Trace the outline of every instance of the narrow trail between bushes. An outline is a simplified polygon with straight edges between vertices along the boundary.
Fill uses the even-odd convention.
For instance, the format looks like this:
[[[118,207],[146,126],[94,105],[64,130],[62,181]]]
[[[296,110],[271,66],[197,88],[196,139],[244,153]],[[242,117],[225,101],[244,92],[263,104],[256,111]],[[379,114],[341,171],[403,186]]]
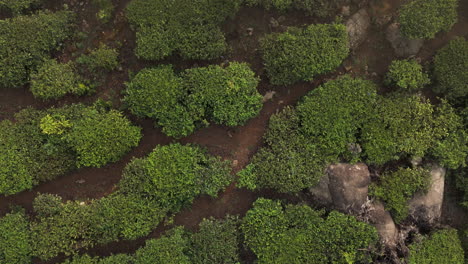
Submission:
[[[254,153],[262,146],[262,138],[271,115],[288,105],[295,105],[300,98],[327,80],[348,72],[366,77],[380,83],[391,61],[397,57],[385,37],[384,28],[373,25],[366,40],[343,64],[351,67],[341,67],[331,74],[317,77],[312,83],[301,83],[286,87],[275,87],[270,85],[263,71],[262,61],[257,50],[260,37],[267,33],[282,31],[289,25],[299,26],[312,23],[333,21],[323,21],[304,16],[298,12],[292,12],[285,14],[254,8],[242,8],[235,18],[226,22],[224,28],[227,40],[233,50],[229,57],[209,63],[220,63],[226,60],[248,62],[262,79],[258,90],[263,94],[269,91],[275,91],[273,98],[265,103],[259,116],[250,120],[243,126],[232,128],[215,125],[201,129],[186,138],[175,140],[164,135],[159,128],[154,128],[152,120],[138,120],[127,114],[134,123],[142,127],[143,137],[138,147],[129,152],[119,161],[100,168],[88,168],[80,169],[49,182],[43,183],[29,191],[6,197],[0,195],[0,217],[7,213],[11,205],[23,206],[28,212],[32,212],[32,202],[38,193],[50,193],[62,196],[64,200],[79,200],[98,199],[113,192],[120,179],[123,168],[134,157],[145,157],[158,145],[165,145],[174,142],[197,144],[207,148],[209,153],[231,161],[234,173],[245,167]],[[135,72],[145,67],[160,64],[174,64],[177,69],[181,69],[209,64],[201,61],[182,61],[175,56],[158,63],[151,63],[137,59],[133,52],[135,45],[135,37],[125,20],[123,11],[129,0],[121,1],[114,1],[116,8],[114,21],[104,26],[99,25],[92,11],[78,12],[91,6],[88,2],[82,7],[78,7],[78,2],[74,0],[65,0],[72,8],[76,6],[81,30],[92,29],[87,44],[90,48],[98,46],[100,42],[120,42],[122,45],[120,58],[122,70],[113,72],[108,75],[105,83],[91,96],[80,98],[70,96],[56,103],[41,102],[33,98],[27,87],[17,89],[1,90],[0,105],[0,119],[12,118],[13,113],[29,106],[37,108],[57,107],[69,103],[91,103],[98,98],[109,100],[117,107],[121,106],[121,93],[125,87],[124,82],[128,81],[128,71]],[[258,196],[278,197],[273,191],[253,192],[236,188],[233,183],[216,199],[206,196],[196,198],[191,207],[183,210],[175,215],[171,225],[160,224],[149,236],[132,241],[121,241],[98,246],[82,252],[95,256],[106,256],[118,253],[132,253],[144,244],[146,239],[159,237],[164,231],[175,225],[182,225],[192,230],[196,229],[202,219],[210,217],[221,218],[228,214],[235,215],[244,215]],[[460,1],[459,21],[450,32],[440,34],[437,39],[426,42],[418,56],[427,61],[441,47],[456,36],[468,36],[468,1]],[[370,1],[369,13],[374,16],[392,16],[403,1],[397,0]],[[63,53],[57,55],[60,60],[66,61],[71,59],[76,51],[68,45]],[[269,19],[284,16],[284,22],[278,27],[272,27]],[[60,263],[66,257],[60,256],[46,262],[35,259],[32,263]],[[358,7],[352,7],[355,12]],[[51,8],[58,7],[51,4]]]

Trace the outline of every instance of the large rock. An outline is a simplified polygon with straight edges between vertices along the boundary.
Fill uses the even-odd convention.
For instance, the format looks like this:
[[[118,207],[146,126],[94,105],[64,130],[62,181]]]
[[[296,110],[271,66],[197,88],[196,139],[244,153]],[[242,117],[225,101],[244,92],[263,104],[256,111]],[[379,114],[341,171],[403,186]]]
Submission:
[[[346,23],[346,26],[349,37],[349,44],[351,49],[356,49],[365,39],[367,35],[370,24],[370,17],[368,13],[365,9],[362,9],[350,17]]]
[[[329,189],[329,178],[328,174],[325,174],[321,179],[319,183],[313,187],[309,188],[309,191],[314,201],[322,206],[328,207],[333,206],[333,202]]]
[[[421,224],[432,225],[440,219],[442,210],[442,206],[444,190],[444,181],[446,170],[438,165],[433,165],[430,172],[431,176],[431,183],[428,191],[424,193],[425,192],[420,192],[416,194],[409,202],[409,213],[411,217]]]
[[[424,39],[409,39],[403,36],[397,23],[393,23],[387,28],[386,35],[387,40],[391,43],[396,55],[400,57],[406,57],[416,55],[424,44]]]
[[[362,163],[352,164],[340,163],[338,164],[330,165],[327,170],[329,181],[328,187],[334,208],[340,211],[345,212],[357,213],[361,210],[362,206],[366,203],[368,194],[368,186],[370,182],[370,174],[367,165]]]
[[[374,201],[370,206],[368,214],[369,222],[374,225],[378,232],[380,236],[381,242],[388,247],[392,248],[397,245],[398,237],[398,230],[389,212],[385,210],[384,205],[379,201]]]

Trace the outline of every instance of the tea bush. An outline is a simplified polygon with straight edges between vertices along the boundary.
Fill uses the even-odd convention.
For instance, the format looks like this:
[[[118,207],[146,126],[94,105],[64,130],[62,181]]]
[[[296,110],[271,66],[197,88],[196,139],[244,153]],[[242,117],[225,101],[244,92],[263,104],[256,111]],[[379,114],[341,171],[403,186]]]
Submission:
[[[185,59],[215,59],[227,51],[227,45],[223,34],[220,29],[220,25],[227,17],[232,16],[236,13],[240,6],[241,0],[228,1],[226,0],[198,0],[194,2],[191,0],[162,1],[140,0],[133,0],[128,6],[126,10],[127,17],[132,26],[136,29],[137,41],[136,55],[140,58],[150,60],[158,60],[170,55],[174,52],[178,53]]]
[[[31,263],[32,251],[31,244],[31,240],[28,220],[23,212],[15,212],[4,215],[0,220],[0,263],[23,264]]]
[[[10,19],[3,20],[0,24],[0,41],[2,44],[2,49],[0,49],[0,87],[16,87],[26,84],[29,80],[30,73],[36,70],[39,65],[45,60],[49,58],[49,52],[59,47],[61,43],[70,35],[71,31],[72,13],[68,11],[61,11],[53,13],[47,11],[28,16],[20,16]]]
[[[274,8],[281,11],[287,11],[293,9],[304,11],[307,15],[321,17],[321,18],[333,15],[333,13],[337,10],[339,6],[342,2],[342,0],[245,0],[246,6],[261,6],[268,10],[269,9]]]
[[[111,71],[117,68],[119,64],[118,60],[119,52],[115,49],[109,47],[105,45],[102,45],[98,48],[93,50],[87,55],[83,55],[78,58],[76,62],[85,66],[89,71],[93,73],[101,71]]]
[[[256,89],[259,81],[247,64],[234,62],[225,68],[218,66],[212,66],[188,69],[181,76],[177,76],[171,67],[166,65],[150,69],[145,69],[138,73],[131,82],[127,84],[126,94],[124,100],[132,113],[141,117],[149,117],[156,120],[157,124],[161,126],[164,133],[170,136],[179,137],[189,135],[199,126],[207,124],[209,120],[219,124],[234,126],[243,124],[249,119],[259,114],[262,104],[262,97]]]
[[[24,11],[36,5],[40,4],[41,0],[0,0],[0,9],[4,9],[8,10],[14,15],[19,15]]]
[[[429,103],[426,99],[416,96],[393,95],[386,98],[381,97],[377,105],[376,110],[377,114],[366,123],[362,131],[362,144],[369,163],[380,165],[392,160],[396,160],[405,157],[423,157],[434,151],[439,159],[446,165],[455,168],[464,164],[464,158],[467,154],[466,143],[466,132],[463,131],[461,119],[454,112],[451,106],[446,103],[437,108]],[[457,145],[456,142],[464,144]]]
[[[348,43],[348,36],[345,25],[340,24],[317,24],[302,28],[298,28],[290,27],[286,33],[274,33],[266,36],[261,43],[261,49],[266,71],[271,83],[275,85],[288,85],[300,81],[310,81],[317,75],[329,72],[338,67],[347,56],[349,52]]]
[[[425,191],[428,189],[430,182],[430,172],[421,168],[410,169],[412,168],[399,168],[397,171],[383,174],[380,178],[380,183],[371,185],[371,195],[384,201],[386,205],[386,209],[390,210],[396,222],[400,222],[408,216],[408,208],[407,203],[417,191]]]
[[[233,264],[240,263],[239,250],[238,246],[240,241],[238,226],[241,223],[237,217],[228,217],[225,219],[220,220],[210,219],[204,219],[199,226],[199,231],[191,235],[190,255],[191,263],[196,264],[214,263]]]
[[[141,137],[141,128],[132,125],[130,121],[119,112],[114,110],[105,113],[101,113],[96,109],[89,109],[83,112],[82,118],[73,122],[73,126],[70,131],[65,137],[67,142],[77,154],[77,167],[100,167],[110,162],[114,162],[118,160],[132,148],[138,145]]]
[[[78,104],[58,108],[53,108],[45,110],[26,109],[19,112],[15,115],[15,122],[5,121],[0,122],[0,159],[4,165],[0,171],[0,194],[13,194],[29,188],[41,182],[50,180],[69,171],[82,166],[102,166],[109,162],[116,161],[133,147],[137,145],[141,136],[140,129],[132,124],[116,110],[106,111]]]
[[[354,217],[346,215],[333,211],[324,220],[322,211],[316,211],[305,205],[290,205],[282,206],[279,202],[262,198],[259,198],[254,204],[253,208],[249,210],[243,220],[241,228],[245,238],[245,244],[254,252],[258,259],[258,263],[343,263],[366,262],[370,261],[370,256],[364,249],[374,246],[379,238],[375,228],[365,223],[357,221]]]
[[[460,37],[451,41],[445,46],[438,51],[434,59],[434,74],[439,84],[435,87],[435,91],[442,94],[451,100],[464,103],[464,99],[468,94],[468,41]]]
[[[69,93],[79,95],[83,95],[91,89],[81,82],[81,79],[76,72],[72,63],[63,64],[59,63],[55,60],[51,59],[44,62],[42,66],[40,66],[37,72],[31,74],[31,91],[35,97],[45,100],[58,99]]]
[[[402,34],[411,39],[423,38],[428,39],[434,38],[436,33],[443,31],[448,32],[457,20],[457,14],[458,0],[413,0],[404,5],[403,6],[400,11],[400,15],[398,21],[400,24]]]
[[[459,238],[458,237],[457,230],[453,229],[444,229],[435,232],[431,235],[427,237],[423,237],[421,241],[410,245],[410,253],[408,263],[412,264],[447,263],[460,264],[464,263],[464,252]]]
[[[143,197],[149,197],[157,202],[161,208],[167,208],[171,211],[177,211],[184,206],[192,202],[195,197],[200,194],[208,194],[215,197],[217,193],[231,183],[232,179],[230,172],[229,163],[221,161],[217,158],[209,156],[200,148],[192,146],[185,146],[178,144],[174,144],[166,146],[158,146],[146,159],[134,159],[124,170],[122,179],[119,184],[121,193],[133,193]]]
[[[418,90],[422,88],[426,85],[430,83],[429,76],[423,71],[422,67],[419,63],[414,60],[393,60],[389,68],[389,71],[386,76],[386,85],[393,85],[404,91],[414,91]]]
[[[338,79],[330,81],[309,93],[297,106],[297,110],[286,108],[281,112],[272,116],[264,139],[266,146],[262,148],[254,155],[251,165],[240,174],[240,186],[252,188],[273,188],[281,192],[297,192],[315,185],[324,174],[325,167],[330,163],[337,161],[341,158],[355,160],[359,158],[359,153],[352,154],[348,149],[348,145],[359,141],[359,132],[373,112],[377,98],[376,87],[372,82],[363,80],[358,78],[354,79],[347,75]]]

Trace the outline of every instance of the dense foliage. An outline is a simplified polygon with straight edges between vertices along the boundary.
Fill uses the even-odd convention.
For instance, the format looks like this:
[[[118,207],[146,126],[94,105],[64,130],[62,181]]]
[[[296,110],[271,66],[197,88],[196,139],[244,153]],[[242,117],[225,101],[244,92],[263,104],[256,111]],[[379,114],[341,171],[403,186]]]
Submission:
[[[0,87],[14,87],[24,85],[29,79],[29,74],[35,70],[43,61],[49,58],[49,52],[54,49],[58,48],[60,43],[68,37],[70,33],[70,25],[72,17],[72,13],[67,11],[61,11],[56,13],[46,12],[40,12],[34,15],[28,16],[20,16],[10,19],[0,21],[0,42],[3,46],[0,50]]]
[[[298,28],[290,27],[286,33],[274,33],[266,36],[261,43],[261,51],[267,73],[271,83],[277,85],[286,85],[294,83],[298,81],[310,81],[317,75],[329,72],[338,67],[347,56],[349,52],[348,43],[348,36],[345,25],[340,24],[317,24],[302,28]]]
[[[237,218],[228,216],[226,219],[215,220],[211,219],[204,219],[200,224],[200,231],[192,233],[180,227],[176,227],[168,231],[161,238],[147,240],[146,245],[136,251],[135,255],[119,254],[102,258],[95,257],[93,258],[87,255],[76,256],[72,259],[66,261],[62,264],[135,264],[172,263],[176,264],[185,263],[191,263],[234,264],[238,264],[238,241],[237,239],[239,230]]]
[[[111,71],[117,68],[119,64],[118,60],[119,52],[115,49],[109,47],[105,45],[101,45],[99,48],[92,50],[89,54],[80,56],[76,62],[85,66],[90,72]]]
[[[343,157],[355,160],[360,154],[349,151],[349,144],[357,142],[357,137],[360,130],[375,106],[376,96],[376,87],[372,82],[356,78],[347,76],[328,82],[312,91],[299,103],[297,110],[286,108],[281,112],[271,117],[268,129],[264,137],[266,145],[254,156],[250,165],[240,173],[240,185],[251,188],[273,188],[281,192],[296,192],[314,185],[320,180],[324,173],[325,166]]]
[[[377,232],[372,226],[358,221],[353,217],[336,212],[331,212],[324,220],[322,211],[316,211],[305,205],[292,205],[282,206],[280,202],[260,198],[254,204],[253,208],[247,212],[241,227],[245,237],[245,244],[254,252],[258,259],[258,263],[346,263],[365,262],[370,260],[369,254],[365,249],[373,246],[377,241]]]
[[[198,232],[192,234],[191,239],[190,257],[193,264],[217,263],[228,264],[235,264],[240,263],[239,252],[238,246],[240,241],[240,236],[238,228],[239,220],[237,217],[231,217],[229,216],[225,219],[220,220],[210,219],[205,219],[200,223]]]
[[[468,41],[460,37],[451,41],[444,47],[438,51],[434,59],[434,73],[436,78],[439,83],[436,87],[436,92],[441,93],[449,99],[463,102],[465,97],[468,95]]]
[[[458,0],[413,0],[403,6],[400,12],[399,21],[402,34],[407,37],[413,39],[420,38],[431,39],[435,37],[435,34],[441,31],[449,31],[456,22],[457,20],[457,14]]]
[[[192,0],[165,0],[161,1],[143,0],[133,0],[127,7],[126,14],[129,21],[136,29],[137,47],[135,51],[137,56],[143,59],[152,60],[158,60],[170,55],[175,52],[179,53],[184,59],[214,59],[226,52],[227,48],[224,36],[220,28],[220,24],[229,16],[233,16],[237,12],[241,1],[237,0],[198,0],[195,2]]]
[[[197,127],[212,121],[218,124],[233,126],[244,124],[249,119],[257,115],[262,107],[262,98],[256,88],[259,81],[247,64],[234,62],[225,68],[218,66],[212,66],[188,69],[181,76],[177,76],[171,67],[166,65],[155,68],[145,69],[138,73],[131,82],[127,84],[126,95],[124,99],[130,110],[134,114],[141,117],[149,117],[156,120],[158,125],[162,127],[163,132],[170,136],[179,137],[185,136],[193,132]]]
[[[69,93],[71,94],[82,95],[88,91],[89,91],[89,87],[82,83],[80,78],[76,72],[73,63],[62,64],[53,59],[45,61],[39,68],[38,71],[31,74],[31,92],[33,93],[34,97],[46,100],[54,99],[58,99]]]
[[[403,157],[423,157],[432,153],[441,161],[442,165],[454,168],[464,165],[467,153],[467,135],[463,128],[462,120],[446,102],[437,107],[433,106],[429,101],[418,96],[406,96],[392,95],[388,97],[381,97],[377,105],[375,114],[364,126],[362,132],[362,145],[369,163],[380,165],[393,160],[397,160]]]
[[[32,255],[47,260],[61,253],[68,255],[75,254],[77,250],[115,241],[136,239],[147,235],[160,223],[167,213],[175,213],[188,204],[199,194],[206,194],[216,197],[219,191],[231,183],[233,177],[230,173],[229,163],[223,162],[218,158],[208,155],[198,147],[175,144],[156,148],[147,158],[134,160],[124,169],[123,178],[119,185],[120,189],[108,196],[97,200],[85,202],[75,201],[62,202],[60,197],[48,194],[39,194],[33,204],[35,218],[30,222],[33,251]],[[201,226],[200,233],[193,238],[193,243],[187,240],[186,245],[181,245],[178,240],[168,243],[161,241],[152,243],[152,247],[169,246],[183,249],[185,258],[192,257],[203,263],[206,259],[210,259],[233,262],[237,255],[237,222],[235,218],[230,218],[225,221],[206,220]],[[153,253],[142,253],[143,259],[152,257]],[[191,251],[189,247],[198,248],[197,252]],[[230,243],[223,249],[218,246]],[[164,258],[169,256],[159,255]],[[152,252],[154,249],[147,249]]]
[[[6,9],[10,11],[13,15],[18,15],[22,13],[24,11],[40,3],[42,1],[40,0],[0,0],[0,9]]]
[[[333,15],[334,12],[337,11],[338,7],[343,1],[341,0],[245,0],[246,6],[261,6],[267,9],[273,8],[277,9],[281,11],[286,11],[291,9],[295,9],[303,11],[308,15],[312,16],[325,17]]]
[[[31,263],[32,250],[31,247],[30,234],[28,221],[23,212],[16,212],[8,214],[0,219],[0,263],[19,264],[27,264]]]
[[[53,108],[46,110],[39,110],[29,109],[23,110],[15,115],[16,119],[14,123],[7,120],[0,122],[0,159],[4,165],[0,171],[0,194],[13,194],[32,187],[40,182],[52,179],[77,167],[88,166],[100,167],[109,162],[116,161],[133,147],[137,145],[141,136],[140,129],[130,124],[128,120],[115,110],[107,111],[78,104],[58,108]]]
[[[386,84],[393,85],[404,91],[416,91],[422,88],[426,85],[430,83],[429,75],[423,71],[422,67],[419,63],[414,60],[394,60],[389,67],[389,71],[386,76]]]
[[[170,210],[177,211],[182,207],[190,203],[198,194],[206,194],[216,197],[219,191],[229,184],[232,180],[229,164],[206,154],[203,149],[189,145],[185,146],[178,144],[173,144],[166,146],[158,146],[146,159],[134,159],[125,169],[119,186],[122,193],[135,193],[142,197],[149,197],[154,200],[163,208],[169,208]]]
[[[409,264],[419,264],[442,263],[447,263],[460,264],[464,263],[464,252],[456,230],[454,229],[445,229],[434,232],[430,237],[425,237],[420,241],[415,243],[410,246]]]
[[[405,219],[408,215],[408,210],[407,203],[417,191],[425,191],[428,189],[430,182],[430,172],[421,168],[400,168],[396,171],[392,172],[388,172],[382,175],[379,180],[379,184],[375,184],[371,185],[371,195],[384,201],[386,205],[385,208],[391,212],[395,221],[399,222]]]
[[[100,167],[110,162],[114,162],[118,160],[133,147],[137,146],[141,137],[140,128],[133,126],[130,121],[123,116],[120,112],[113,110],[101,114],[98,109],[89,109],[82,113],[82,117],[74,122],[73,126],[65,137],[67,142],[77,154],[77,167]]]

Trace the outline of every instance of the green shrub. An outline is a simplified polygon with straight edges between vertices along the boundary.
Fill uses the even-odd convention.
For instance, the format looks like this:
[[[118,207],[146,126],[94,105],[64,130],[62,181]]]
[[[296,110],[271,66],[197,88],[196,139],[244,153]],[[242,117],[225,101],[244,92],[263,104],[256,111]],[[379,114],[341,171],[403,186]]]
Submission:
[[[332,162],[342,155],[350,157],[351,153],[348,149],[349,144],[358,142],[358,136],[359,132],[368,121],[368,116],[371,116],[376,105],[377,95],[377,90],[376,86],[373,82],[357,78],[355,79],[346,75],[335,80],[329,81],[311,92],[303,98],[302,102],[298,104],[297,109],[301,124],[301,132],[309,138],[314,138],[314,145],[318,145],[321,155],[329,158]]]
[[[28,220],[23,212],[8,213],[3,217],[0,218],[0,263],[17,264],[26,264],[31,263],[32,250],[31,247],[31,237]]]
[[[367,224],[357,221],[354,217],[335,212],[331,212],[326,219],[322,218],[323,212],[316,211],[305,205],[287,205],[285,208],[278,202],[261,198],[254,203],[253,209],[249,210],[243,220],[242,229],[245,239],[245,244],[254,252],[258,259],[258,263],[345,263],[366,262],[370,261],[369,255],[364,249],[373,246],[377,241],[378,237],[375,228]]]
[[[187,255],[187,250],[189,245],[189,241],[187,235],[183,229],[184,228],[174,228],[166,235],[158,239],[147,240],[145,247],[141,248],[136,251],[135,258],[135,264],[151,264],[155,263],[178,264],[191,264],[189,257]]]
[[[13,194],[32,187],[43,181],[47,181],[81,166],[101,166],[108,162],[116,161],[138,143],[141,136],[139,128],[132,126],[128,120],[119,113],[113,110],[109,112],[99,111],[93,107],[89,107],[79,104],[44,110],[26,109],[15,114],[15,122],[5,121],[0,122],[0,160],[4,166],[0,170],[0,194]]]
[[[58,99],[69,93],[79,95],[83,95],[91,89],[83,84],[80,79],[81,79],[77,74],[72,63],[62,64],[52,59],[53,60],[48,60],[41,66],[39,68],[37,72],[31,74],[31,91],[35,97],[45,100]]]
[[[220,29],[220,25],[228,16],[232,16],[237,12],[241,1],[237,0],[233,1],[219,0],[197,0],[195,4],[192,0],[161,1],[141,0],[133,0],[128,6],[126,10],[127,17],[132,26],[136,28],[137,42],[136,55],[140,58],[150,60],[158,60],[170,55],[172,52],[177,52],[185,59],[214,59],[226,52],[227,46],[223,34]]]
[[[40,194],[34,199],[33,203],[33,207],[34,211],[39,218],[43,218],[56,215],[56,214],[60,213],[61,209],[62,201],[62,197],[58,196],[59,195],[47,194]]]
[[[460,190],[462,195],[461,200],[460,202],[462,206],[468,208],[468,168],[464,168],[453,172],[453,173],[455,177],[455,184],[458,190]]]
[[[408,264],[419,264],[442,263],[460,264],[464,263],[464,252],[456,230],[453,229],[438,230],[429,237],[425,237],[419,242],[410,245],[410,254]]]
[[[166,214],[166,210],[157,206],[157,201],[136,196],[137,195],[124,195],[116,194],[101,199],[95,202],[97,208],[96,217],[98,225],[93,226],[93,232],[97,234],[97,242],[101,244],[121,240],[119,239],[131,240],[148,235],[152,230],[156,228]]]
[[[305,11],[307,15],[321,17],[321,18],[333,15],[337,8],[343,1],[341,0],[246,0],[244,1],[247,6],[261,6],[268,10],[272,8],[282,11],[286,11],[294,9]]]
[[[179,144],[173,144],[165,146],[157,146],[147,158],[143,159],[134,159],[124,170],[122,179],[119,185],[121,193],[130,193],[137,194],[143,197],[150,197],[158,203],[161,208],[166,208],[172,212],[178,211],[182,207],[188,204],[199,194],[208,194],[212,196],[217,196],[218,191],[224,188],[232,182],[232,176],[227,162],[222,162],[217,158],[209,156],[200,148],[192,146],[183,146]]]
[[[68,202],[59,206],[58,213],[49,216],[43,215],[39,215],[36,221],[32,222],[31,226],[34,256],[47,260],[58,255],[60,253],[64,253],[68,256],[76,252],[79,248],[86,248],[93,245],[94,243],[92,226],[94,222],[94,211],[92,206],[87,206],[78,202]]]
[[[281,112],[271,117],[268,129],[264,138],[266,145],[255,154],[247,171],[243,171],[240,175],[241,186],[246,186],[252,188],[273,188],[281,192],[297,192],[316,185],[324,174],[324,170],[328,163],[335,162],[342,158],[355,160],[359,157],[359,153],[352,154],[348,149],[349,144],[359,142],[359,133],[373,110],[377,96],[376,87],[372,82],[346,76],[327,83],[309,93],[297,106],[297,111],[287,107]]]
[[[22,148],[22,142],[18,142],[18,136],[17,138],[14,124],[8,120],[0,121],[0,162],[3,166],[0,166],[0,193],[8,195],[16,193],[24,190],[29,189],[33,186],[33,176],[30,169],[27,167],[30,160]]]
[[[281,11],[285,11],[292,8],[294,1],[295,0],[245,0],[245,4],[248,6],[261,6],[266,9],[268,10],[272,8],[274,8]]]
[[[118,60],[119,52],[115,49],[113,49],[105,45],[101,45],[100,47],[92,51],[87,55],[83,55],[79,57],[76,61],[77,63],[82,64],[90,71],[93,72],[102,70],[107,71],[111,71],[117,68],[119,64]]]
[[[234,217],[228,217],[222,220],[208,219],[204,219],[199,226],[200,228],[198,232],[192,234],[190,252],[191,263],[196,264],[203,264],[207,263],[220,264],[233,264],[240,263],[238,244],[239,244],[238,226],[239,222],[238,218]]]
[[[457,14],[458,0],[414,0],[402,6],[398,20],[400,24],[402,34],[411,39],[423,38],[427,39],[431,39],[435,37],[435,34],[441,31],[449,31],[456,22],[457,20]]]
[[[158,66],[160,67],[149,69],[145,69],[139,72],[127,85],[126,94],[124,100],[131,112],[140,117],[149,117],[156,120],[159,125],[163,127],[163,132],[168,135],[178,137],[187,135],[193,132],[195,128],[194,121],[195,118],[191,115],[184,103],[187,93],[182,86],[182,79],[176,76],[173,70],[170,66]]]
[[[132,148],[138,145],[141,137],[141,129],[135,126],[118,111],[112,110],[106,113],[101,113],[95,109],[90,109],[83,112],[82,118],[73,122],[73,126],[70,131],[66,136],[66,142],[77,152],[77,167],[100,167],[110,162],[114,162],[118,160]]]
[[[141,117],[149,117],[157,120],[157,124],[161,126],[164,133],[170,136],[179,137],[185,136],[193,132],[198,125],[208,123],[207,119],[219,124],[234,126],[243,124],[249,119],[259,114],[262,104],[262,98],[256,89],[259,81],[247,64],[234,62],[225,68],[218,66],[212,66],[188,69],[181,77],[176,76],[171,66],[161,66],[151,69],[145,69],[138,73],[132,81],[128,83],[124,100],[132,113]]]
[[[286,85],[294,83],[298,81],[310,81],[317,75],[329,72],[338,67],[347,56],[349,52],[348,43],[348,37],[345,26],[341,24],[319,24],[315,25],[311,25],[305,28],[289,28],[287,32],[267,35],[261,44],[261,49],[266,71],[271,83],[275,85]]]
[[[373,164],[382,165],[388,161],[397,160],[403,157],[423,157],[433,151],[435,155],[443,164],[452,168],[457,168],[465,163],[464,158],[467,154],[467,150],[466,145],[462,143],[466,141],[466,134],[463,130],[461,118],[456,115],[450,105],[444,103],[437,108],[430,104],[427,100],[417,96],[393,95],[387,98],[381,97],[376,108],[376,113],[364,126],[362,130],[362,144],[368,162]]]
[[[0,9],[6,9],[10,11],[13,15],[19,15],[19,14],[35,5],[39,4],[42,0],[0,0]]]
[[[445,47],[441,48],[437,53],[434,59],[434,73],[439,85],[435,86],[435,91],[444,95],[449,99],[454,100],[458,99],[462,102],[464,102],[463,96],[464,97],[468,96],[468,41],[462,38],[456,38],[448,43]]]
[[[408,210],[407,203],[417,191],[425,191],[428,189],[430,182],[430,174],[427,170],[419,168],[412,169],[410,168],[399,168],[397,171],[383,174],[380,178],[380,183],[371,185],[371,194],[376,197],[384,201],[387,209],[391,211],[396,222],[399,222],[405,219],[408,215]]]
[[[389,85],[394,85],[403,90],[410,91],[414,91],[418,90],[422,88],[431,82],[427,74],[423,71],[422,67],[419,63],[414,60],[393,60],[389,68],[389,71],[386,76],[386,83]]]
[[[240,174],[240,182],[248,184],[247,187],[266,188],[273,188],[279,192],[288,193],[294,193],[317,184],[324,173],[326,165],[322,157],[320,157],[316,148],[299,130],[299,119],[296,112],[290,108],[286,108],[281,113],[271,116],[269,127],[264,138],[266,145],[257,152],[252,159],[248,172]]]
[[[431,149],[431,153],[439,162],[443,166],[451,169],[455,169],[466,166],[468,154],[468,132],[464,125],[463,118],[457,114],[453,108],[443,99],[442,102],[435,110],[434,125],[434,132],[435,142]]]
[[[206,115],[199,118],[207,118],[212,120],[216,123],[231,126],[243,125],[246,121],[259,114],[262,106],[262,97],[258,92],[256,88],[259,82],[259,80],[247,64],[234,62],[224,69],[219,66],[211,66],[198,68],[194,68],[186,70],[183,76],[185,85],[189,93],[187,103],[190,110],[195,113],[200,110]]]
[[[113,4],[111,0],[92,0],[92,4],[98,8],[100,9],[96,15],[97,18],[104,23],[105,23],[109,22],[115,9]]]
[[[60,43],[70,35],[70,26],[72,18],[72,13],[67,11],[61,11],[56,13],[46,12],[39,12],[38,14],[30,16],[21,16],[11,19],[7,19],[0,22],[0,43],[2,43],[2,49],[0,49],[0,87],[15,87],[23,85],[28,82],[30,73],[34,71],[43,61],[49,58],[49,52],[54,49],[58,48]]]

